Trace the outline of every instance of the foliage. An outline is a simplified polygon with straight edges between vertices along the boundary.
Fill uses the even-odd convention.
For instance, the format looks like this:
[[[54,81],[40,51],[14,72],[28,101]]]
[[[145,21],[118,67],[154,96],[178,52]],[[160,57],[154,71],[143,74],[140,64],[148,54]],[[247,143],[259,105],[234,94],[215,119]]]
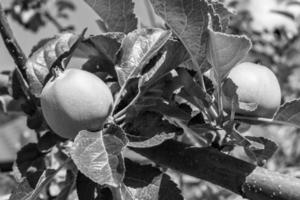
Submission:
[[[270,162],[278,166],[279,157],[287,156],[287,162],[298,163],[300,159],[293,159],[291,154],[300,149],[287,152],[282,141],[269,135],[249,134],[257,124],[263,124],[267,129],[293,127],[289,134],[293,135],[295,146],[299,146],[296,139],[299,125],[299,106],[297,78],[293,77],[298,65],[299,42],[298,25],[287,7],[300,6],[294,1],[283,1],[277,9],[265,8],[266,16],[282,19],[274,24],[257,24],[256,20],[262,17],[238,1],[188,0],[184,2],[180,0],[149,0],[154,12],[149,11],[152,15],[161,17],[163,24],[157,24],[153,27],[141,27],[134,11],[134,3],[130,0],[109,1],[105,0],[84,0],[99,16],[97,23],[101,25],[103,32],[93,36],[85,36],[85,29],[81,33],[61,32],[71,28],[57,26],[60,33],[52,38],[46,38],[34,46],[25,67],[17,65],[17,70],[0,74],[0,93],[1,111],[8,113],[19,111],[26,114],[28,125],[37,135],[37,142],[28,144],[19,151],[14,166],[14,176],[18,183],[9,198],[29,200],[38,199],[91,199],[95,200],[104,199],[120,200],[147,199],[161,200],[166,199],[240,199],[236,194],[253,199],[275,194],[281,199],[299,197],[299,182],[296,178],[274,173],[256,166],[270,167]],[[74,140],[67,140],[60,137],[49,127],[43,118],[39,96],[55,68],[68,69],[69,60],[77,58],[85,59],[85,63],[77,68],[96,74],[109,86],[114,97],[114,105],[103,129],[94,132],[86,130],[80,131]],[[268,66],[278,75],[284,95],[282,104],[271,119],[237,114],[234,107],[228,111],[223,110],[222,93],[222,83],[229,81],[227,91],[232,98],[236,96],[236,86],[225,77],[235,65],[246,60],[263,63]],[[37,31],[47,20],[57,24],[49,14],[48,8],[50,1],[29,1],[15,0],[7,12],[22,25],[33,31]],[[58,10],[57,19],[68,17],[64,11],[76,9],[70,0],[55,1]],[[284,184],[282,193],[275,189],[279,179]],[[296,27],[292,31],[282,24],[288,21]],[[277,169],[285,173],[289,168],[283,164]],[[238,15],[234,15],[231,11],[232,6],[238,10]],[[220,185],[232,191],[226,191],[212,184]],[[192,197],[196,185],[199,192]],[[254,190],[256,187],[264,187],[260,191]],[[267,184],[263,182],[264,178],[268,180]],[[0,24],[0,28],[8,28]],[[196,176],[192,178],[184,174]],[[253,0],[247,5],[253,5]],[[204,180],[214,183],[205,183]]]

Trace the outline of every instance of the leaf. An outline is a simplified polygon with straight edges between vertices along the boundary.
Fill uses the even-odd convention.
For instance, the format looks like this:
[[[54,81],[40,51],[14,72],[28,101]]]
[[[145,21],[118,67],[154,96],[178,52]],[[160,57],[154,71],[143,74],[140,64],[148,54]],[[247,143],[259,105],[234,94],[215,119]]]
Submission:
[[[129,139],[129,146],[136,146],[140,148],[144,148],[154,146],[160,144],[164,141],[174,137],[176,133],[180,133],[181,129],[178,128],[167,121],[162,119],[162,115],[154,112],[145,111],[140,113],[132,119],[127,119],[127,123],[124,126],[124,130],[126,134]]]
[[[115,32],[111,33],[106,33],[88,37],[81,42],[78,47],[74,52],[74,56],[79,57],[86,58],[90,58],[99,56],[103,56],[112,63],[115,63],[116,58],[116,54],[119,49],[121,45],[121,43],[125,36],[125,34],[120,32]]]
[[[105,132],[101,131],[97,132],[91,132],[84,130],[79,132],[75,139],[71,152],[71,156],[74,162],[80,171],[86,176],[95,182],[101,185],[105,184],[110,186],[117,187],[123,179],[124,173],[124,166],[122,154],[123,149],[126,145],[127,141],[124,134],[120,128],[114,126],[110,126]]]
[[[276,152],[278,148],[277,144],[270,140],[266,138],[262,137],[260,137],[246,136],[247,139],[253,142],[252,143],[252,144],[253,145],[244,147],[244,149],[248,156],[259,163],[263,163],[272,157],[275,152]],[[262,145],[264,147],[258,147],[253,143],[257,143]]]
[[[297,127],[300,127],[300,99],[298,99],[286,103],[282,106],[279,109],[274,115],[273,121],[279,121],[287,123]]]
[[[134,5],[132,1],[130,0],[85,0],[85,1],[100,17],[106,25],[107,31],[110,32],[121,32],[128,33],[136,29],[137,27],[137,19],[133,11],[134,9]]]
[[[68,53],[71,49],[73,45],[75,45],[80,36],[69,33],[63,33],[56,36],[51,40],[47,41],[46,43],[33,53],[31,57],[28,60],[26,64],[26,72],[28,79],[31,92],[35,95],[39,97],[46,78],[49,72],[50,67],[63,55]]]
[[[199,68],[204,61],[206,57],[207,45],[207,28],[209,19],[208,14],[208,3],[204,0],[192,0],[188,1],[178,0],[150,0],[156,13],[157,14],[164,19],[166,23],[173,31],[181,41],[187,50],[192,60],[194,65],[196,65],[198,70],[201,70]]]
[[[76,186],[78,198],[80,200],[94,200],[95,192],[95,191],[97,184],[91,180],[79,171],[78,172],[76,182]]]
[[[37,144],[33,143],[28,143],[30,144],[25,145],[17,154],[16,164],[22,176],[23,177],[27,177],[27,180],[33,189],[36,185],[40,177],[46,168],[46,164],[44,158],[45,154],[41,153],[38,148]]]
[[[228,26],[230,21],[230,17],[234,16],[233,15],[233,13],[228,10],[222,2],[213,0],[208,3],[211,4],[213,8],[214,12],[214,16],[215,15],[219,18],[218,20],[220,24],[221,28],[220,26],[221,29],[217,30],[213,29],[213,30],[223,32],[225,32]]]
[[[107,33],[89,37],[81,42],[76,50],[75,49],[74,55],[75,57],[84,58],[88,59],[85,64],[81,66],[82,69],[93,73],[100,72],[107,72],[117,80],[116,70],[115,72],[114,66],[116,63],[117,58],[116,57],[121,45],[122,40],[125,36],[123,33],[115,32],[113,33]]]
[[[211,63],[217,73],[218,77],[221,82],[224,78],[232,68],[246,56],[252,45],[250,40],[245,36],[241,36],[228,34],[219,32],[215,32],[209,29],[209,36],[208,59],[210,63]]]
[[[128,80],[139,76],[143,69],[143,68],[150,60],[161,48],[168,40],[171,36],[171,32],[159,29],[139,29],[128,34],[125,38],[122,43],[121,49],[121,59],[116,67],[116,69],[120,86],[126,85]]]
[[[155,64],[148,72],[144,73],[140,80],[139,87],[146,87],[146,88],[153,84],[157,84],[157,80],[158,80],[162,77],[163,77],[172,70],[179,66],[181,63],[185,62],[188,58],[188,53],[185,48],[182,44],[181,42],[174,40],[169,40],[161,51],[161,56],[160,58]]]
[[[124,180],[125,185],[132,188],[140,188],[144,187],[148,185],[152,182],[154,178],[162,173],[159,169],[150,165],[142,165],[136,162],[132,161],[128,159],[125,159],[125,164],[126,170]]]
[[[161,174],[153,179],[152,183],[145,187],[141,188],[133,189],[135,188],[129,188],[129,190],[134,198],[134,199],[153,200],[170,200],[168,199],[177,200],[183,200],[183,196],[181,195],[181,191],[178,189],[176,184],[171,180],[169,176],[165,174]]]
[[[49,152],[57,143],[67,140],[54,133],[49,131],[45,133],[39,138],[37,145],[37,147],[39,151],[44,153]]]

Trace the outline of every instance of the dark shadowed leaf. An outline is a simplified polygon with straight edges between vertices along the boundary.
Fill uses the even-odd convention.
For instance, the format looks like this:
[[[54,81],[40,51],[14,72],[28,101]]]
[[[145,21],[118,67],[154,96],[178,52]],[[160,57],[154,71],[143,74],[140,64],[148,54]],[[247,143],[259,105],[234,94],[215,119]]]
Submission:
[[[128,159],[125,159],[125,163],[126,171],[125,175],[124,180],[125,185],[132,188],[140,188],[144,187],[148,185],[152,182],[155,177],[161,174],[161,171],[157,168],[154,167],[150,165],[139,165],[141,164],[135,162]]]
[[[22,176],[23,177],[27,177],[27,180],[33,189],[35,187],[40,177],[46,168],[46,166],[44,158],[45,154],[41,153],[38,148],[37,144],[33,143],[28,143],[30,144],[25,145],[17,154],[16,164]]]
[[[121,32],[128,33],[136,29],[137,27],[137,19],[133,11],[134,9],[134,5],[132,1],[130,0],[85,0],[86,3],[98,14],[105,24],[108,32]]]
[[[139,87],[148,87],[154,83],[156,84],[159,79],[163,77],[169,72],[177,67],[188,59],[188,53],[185,48],[180,41],[170,40],[165,44],[165,46],[162,51],[160,59],[157,62],[147,73],[143,74],[142,78],[140,80]]]
[[[90,37],[81,42],[76,50],[75,49],[74,55],[75,57],[86,58],[88,59],[86,63],[81,66],[82,69],[93,73],[100,72],[107,72],[117,80],[116,70],[115,72],[114,66],[116,63],[116,55],[120,48],[122,40],[125,36],[123,33],[115,32],[113,33],[107,33]]]
[[[121,129],[115,126],[111,126],[104,132],[91,132],[83,130],[76,136],[71,152],[71,156],[74,162],[80,171],[86,176],[95,182],[101,185],[106,184],[115,187],[117,187],[123,179],[125,169],[123,161],[122,152],[127,143],[125,136]]]
[[[79,35],[75,35],[71,33],[63,33],[56,36],[52,39],[45,42],[41,47],[36,50],[28,60],[26,64],[26,72],[28,79],[31,92],[37,96],[39,96],[45,81],[45,79],[49,72],[50,67],[63,55],[68,53],[80,37]]]
[[[181,41],[186,48],[190,55],[194,65],[198,66],[198,70],[200,70],[199,68],[204,61],[206,56],[207,44],[207,29],[209,18],[208,13],[208,3],[204,0],[192,0],[188,1],[176,0],[150,0],[156,13],[164,19],[166,23],[173,31]]]
[[[120,54],[121,52],[121,59],[116,67],[116,69],[118,76],[119,84],[122,86],[126,84],[128,80],[139,76],[142,71],[144,67],[150,60],[162,47],[168,40],[171,36],[171,32],[166,30],[158,29],[139,29],[128,34],[123,41],[122,44]]]
[[[122,41],[125,36],[124,33],[118,32],[114,32],[112,33],[106,33],[94,36],[91,36],[82,41],[77,48],[74,53],[74,56],[79,57],[88,58],[100,56],[105,56],[105,58],[109,60],[111,63],[115,63],[116,58],[116,54],[120,47]]]
[[[39,138],[37,145],[38,148],[40,152],[49,152],[53,146],[57,144],[57,143],[65,140],[67,140],[63,138],[52,132],[49,131],[47,132]]]
[[[259,163],[264,162],[271,158],[278,148],[277,144],[270,140],[266,138],[262,137],[260,137],[246,136],[246,138],[252,142],[251,146],[244,147],[244,149],[248,156]],[[257,143],[258,145],[258,146],[254,144]]]
[[[209,29],[209,38],[208,57],[209,61],[215,69],[217,73],[220,80],[222,80],[228,73],[231,69],[233,67],[245,57],[250,49],[252,45],[250,40],[246,36],[232,35],[224,33],[219,32],[215,32]]]
[[[280,121],[285,123],[290,124],[294,126],[300,127],[300,99],[296,99],[298,100],[291,101],[286,103],[282,106],[279,109],[275,114],[274,116],[274,120],[276,121]]]
[[[134,199],[153,200],[170,200],[168,199],[177,200],[183,200],[183,196],[181,195],[181,191],[178,189],[176,184],[171,180],[169,176],[165,174],[161,174],[161,175],[156,176],[148,186],[141,188],[129,188],[129,190],[134,198]]]
[[[146,112],[148,111],[140,113],[131,119],[128,119],[128,121],[124,127],[126,134],[129,139],[129,146],[136,146],[140,148],[144,148],[158,145],[165,141],[165,140],[169,139],[173,137],[178,133],[182,133],[182,130],[171,124],[167,120],[163,120],[161,115],[157,113],[153,112]]]
[[[91,180],[79,171],[78,172],[76,182],[77,195],[78,195],[79,200],[94,200],[95,196],[95,191],[97,184]]]

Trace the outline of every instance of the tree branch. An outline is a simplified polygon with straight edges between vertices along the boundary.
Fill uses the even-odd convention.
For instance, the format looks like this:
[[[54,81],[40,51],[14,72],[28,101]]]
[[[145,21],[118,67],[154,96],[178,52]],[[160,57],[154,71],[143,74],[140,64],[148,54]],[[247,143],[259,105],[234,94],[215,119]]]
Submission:
[[[0,2],[0,32],[3,39],[5,45],[13,59],[18,69],[22,75],[25,79],[26,81],[26,64],[27,58],[17,42],[9,25],[4,11]]]
[[[173,140],[169,140],[158,146],[150,148],[130,148],[134,151],[150,159],[159,164],[192,176],[214,183],[232,191],[246,198],[253,200],[269,200],[273,199],[280,200],[300,200],[300,179],[290,176],[277,173],[254,165],[225,154],[211,147],[199,148],[190,146]]]

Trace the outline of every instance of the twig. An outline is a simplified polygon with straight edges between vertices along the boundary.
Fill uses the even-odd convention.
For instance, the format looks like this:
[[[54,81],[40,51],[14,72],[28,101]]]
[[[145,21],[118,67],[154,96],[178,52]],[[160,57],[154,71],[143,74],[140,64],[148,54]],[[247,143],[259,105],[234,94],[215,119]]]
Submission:
[[[47,11],[46,10],[44,14],[47,19],[56,27],[59,32],[63,32],[65,29],[51,14]]]
[[[24,79],[25,81],[26,79],[26,66],[27,58],[17,42],[10,27],[8,23],[7,18],[0,2],[0,32],[3,39],[5,45],[13,59],[19,71]]]
[[[134,151],[144,156],[161,165],[175,170],[201,179],[206,180],[230,190],[242,196],[251,200],[271,200],[275,199],[280,200],[300,200],[300,179],[268,170],[246,162],[225,154],[211,147],[205,147],[201,148],[193,147],[173,140],[169,140],[158,146],[150,148],[130,148]]]

